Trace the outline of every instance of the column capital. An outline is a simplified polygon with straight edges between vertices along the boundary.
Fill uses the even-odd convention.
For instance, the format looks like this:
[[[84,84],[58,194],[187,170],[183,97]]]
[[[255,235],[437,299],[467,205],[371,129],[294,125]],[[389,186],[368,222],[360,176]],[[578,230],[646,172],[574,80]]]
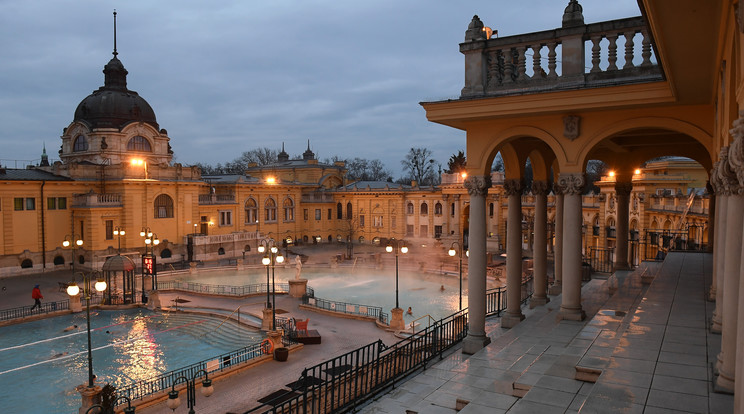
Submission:
[[[585,173],[563,173],[559,175],[558,180],[555,185],[556,193],[561,193],[567,195],[582,195],[586,182]]]
[[[515,195],[521,195],[524,189],[524,182],[520,179],[505,179],[503,186],[507,197]]]
[[[534,195],[548,195],[551,189],[549,184],[547,181],[543,180],[536,180],[534,181],[533,181],[531,190]]]
[[[490,175],[488,176],[469,176],[465,179],[464,183],[464,187],[467,189],[470,196],[485,196],[488,190],[491,186],[491,179]]]
[[[739,111],[739,118],[732,123],[734,127],[730,130],[733,140],[730,145],[728,153],[729,162],[731,169],[736,175],[738,183],[738,188],[733,191],[737,194],[744,194],[744,111]]]
[[[620,196],[628,196],[631,194],[633,186],[631,181],[619,181],[615,183],[615,190],[617,195]]]
[[[719,188],[722,194],[726,196],[738,194],[739,181],[729,161],[729,147],[727,146],[721,148],[716,177],[719,184]]]

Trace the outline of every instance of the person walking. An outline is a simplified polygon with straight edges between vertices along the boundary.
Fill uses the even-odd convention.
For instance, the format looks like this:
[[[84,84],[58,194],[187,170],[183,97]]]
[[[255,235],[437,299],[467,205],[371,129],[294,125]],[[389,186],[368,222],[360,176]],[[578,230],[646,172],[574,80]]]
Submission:
[[[38,284],[33,288],[31,297],[35,300],[35,303],[31,309],[32,310],[33,310],[38,306],[41,311],[41,299],[43,299],[43,295],[42,295]]]

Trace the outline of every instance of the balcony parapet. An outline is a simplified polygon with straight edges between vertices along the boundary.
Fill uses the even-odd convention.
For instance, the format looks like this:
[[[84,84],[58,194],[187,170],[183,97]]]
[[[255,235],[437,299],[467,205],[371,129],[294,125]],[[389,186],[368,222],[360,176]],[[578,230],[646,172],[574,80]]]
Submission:
[[[591,88],[657,81],[664,79],[660,65],[655,61],[651,39],[643,17],[621,19],[499,38],[468,40],[460,45],[460,50],[465,56],[465,85],[461,92],[461,98],[537,93],[573,89]],[[619,51],[624,57],[618,66],[618,42],[621,38],[624,50]],[[590,52],[590,63],[586,62],[588,48]]]
[[[75,208],[86,208],[117,207],[123,207],[122,198],[122,194],[106,193],[102,193],[102,194],[90,192],[91,193],[79,194],[73,194],[72,207]]]
[[[230,204],[235,204],[235,194],[199,194],[199,205],[207,205]]]
[[[315,192],[311,193],[306,193],[302,194],[301,199],[301,203],[334,203],[334,199],[332,194],[328,194],[322,193]]]

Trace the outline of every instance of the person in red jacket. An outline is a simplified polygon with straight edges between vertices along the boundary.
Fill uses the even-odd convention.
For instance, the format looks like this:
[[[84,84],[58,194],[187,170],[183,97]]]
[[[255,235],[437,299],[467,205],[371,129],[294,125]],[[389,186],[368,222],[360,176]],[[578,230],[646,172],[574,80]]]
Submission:
[[[41,311],[41,299],[43,299],[43,295],[42,295],[38,284],[35,286],[32,291],[32,297],[35,301],[35,302],[34,306],[30,309],[32,310],[38,306]]]

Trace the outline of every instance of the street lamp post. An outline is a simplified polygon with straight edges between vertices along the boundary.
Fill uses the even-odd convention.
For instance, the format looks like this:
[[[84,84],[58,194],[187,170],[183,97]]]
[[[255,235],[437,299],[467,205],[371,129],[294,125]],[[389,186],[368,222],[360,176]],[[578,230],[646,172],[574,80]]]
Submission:
[[[71,235],[67,235],[63,241],[62,246],[66,248],[71,247],[71,262],[73,277],[75,272],[75,254],[77,247],[83,246],[83,242],[82,238],[73,234]]]
[[[185,376],[180,376],[173,381],[172,388],[168,395],[168,399],[166,403],[167,407],[174,411],[179,407],[181,402],[179,396],[179,392],[175,390],[175,385],[180,381],[186,382],[187,388],[187,405],[189,409],[189,414],[194,414],[195,412],[194,408],[196,397],[196,380],[199,376],[200,373],[203,373],[205,378],[202,382],[202,387],[201,392],[206,398],[212,395],[214,391],[214,387],[212,386],[212,382],[208,377],[208,372],[204,368],[194,373],[191,379]]]
[[[275,263],[284,263],[284,257],[281,253],[273,238],[261,240],[258,250],[260,253],[264,253],[264,257],[262,259],[262,264],[266,266],[267,270],[267,308],[272,308],[272,330],[276,330],[275,278],[274,275],[275,267]],[[272,300],[269,299],[269,266],[271,269],[271,286]]]
[[[405,325],[403,322],[402,315],[403,312],[399,305],[399,253],[407,254],[408,248],[403,241],[392,238],[386,247],[387,253],[395,252],[395,307],[391,312],[392,316],[390,324],[391,328],[396,329],[403,329]]]
[[[462,310],[462,267],[463,253],[463,249],[459,242],[456,241],[452,243],[450,248],[448,252],[449,256],[455,256],[455,254],[459,252],[459,310]],[[469,251],[465,251],[466,256],[469,256]],[[457,245],[458,249],[456,252],[455,245]]]
[[[126,233],[123,227],[117,226],[114,229],[113,233],[118,239],[118,254],[120,254],[121,250],[121,237],[125,235]]]
[[[85,295],[86,303],[87,338],[88,362],[89,379],[88,384],[88,388],[92,388],[94,385],[94,378],[92,364],[91,334],[90,323],[90,301],[92,293],[91,284],[91,277],[81,272],[83,279],[83,294]],[[67,290],[68,295],[73,296],[77,296],[80,292],[80,288],[73,278],[72,282],[68,285]],[[101,292],[106,289],[106,283],[100,276],[97,271],[93,273],[98,275],[97,280],[94,285],[96,291]]]

